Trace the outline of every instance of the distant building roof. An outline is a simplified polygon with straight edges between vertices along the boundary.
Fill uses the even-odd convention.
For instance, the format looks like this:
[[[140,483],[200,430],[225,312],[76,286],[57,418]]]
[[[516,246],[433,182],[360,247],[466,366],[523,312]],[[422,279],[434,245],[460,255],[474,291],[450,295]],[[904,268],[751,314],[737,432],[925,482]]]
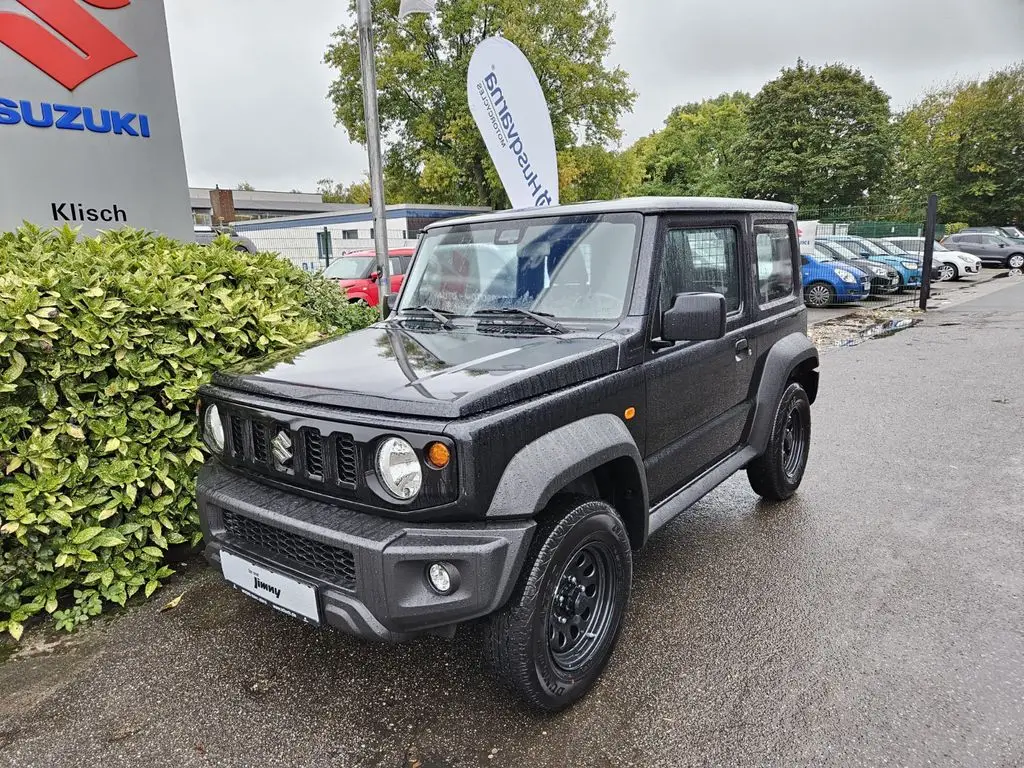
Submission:
[[[328,213],[349,210],[358,210],[365,207],[357,204],[324,203],[320,193],[285,192],[253,190],[232,190],[235,211],[242,213],[253,211],[268,213],[293,214]],[[192,210],[205,210],[211,208],[210,195],[212,188],[190,187],[189,191]]]
[[[237,232],[247,232],[315,226],[372,222],[372,209],[368,207],[354,206],[347,206],[343,209],[330,212],[237,222],[233,225]],[[444,219],[490,212],[491,208],[422,204],[398,204],[386,206],[386,219],[416,218],[429,219]]]

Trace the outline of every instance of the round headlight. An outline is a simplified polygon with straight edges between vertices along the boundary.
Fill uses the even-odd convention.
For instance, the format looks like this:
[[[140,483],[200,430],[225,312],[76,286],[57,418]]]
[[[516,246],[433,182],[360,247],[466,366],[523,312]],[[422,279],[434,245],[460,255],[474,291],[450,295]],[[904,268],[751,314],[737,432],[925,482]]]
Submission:
[[[203,436],[208,447],[216,453],[223,453],[225,446],[225,435],[222,420],[218,409],[216,405],[211,405],[205,412],[203,426]]]
[[[412,500],[421,491],[423,476],[421,464],[411,445],[403,439],[393,437],[385,440],[377,451],[376,469],[378,477],[386,490],[397,499],[404,501]]]

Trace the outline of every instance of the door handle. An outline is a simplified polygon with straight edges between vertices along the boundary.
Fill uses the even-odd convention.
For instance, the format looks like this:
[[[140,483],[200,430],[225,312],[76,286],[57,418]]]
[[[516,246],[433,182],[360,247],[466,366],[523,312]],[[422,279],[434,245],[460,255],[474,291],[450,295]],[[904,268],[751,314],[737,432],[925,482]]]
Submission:
[[[745,357],[750,357],[752,353],[748,340],[742,339],[736,342],[735,347],[736,360],[738,362],[742,361]]]

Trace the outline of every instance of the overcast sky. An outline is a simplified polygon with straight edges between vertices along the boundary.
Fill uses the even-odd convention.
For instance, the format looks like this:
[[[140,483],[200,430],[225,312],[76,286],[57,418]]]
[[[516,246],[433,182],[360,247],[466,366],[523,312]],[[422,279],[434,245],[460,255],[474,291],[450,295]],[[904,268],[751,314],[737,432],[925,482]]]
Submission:
[[[655,0],[608,0],[616,15],[612,63],[624,67],[639,95],[634,112],[622,119],[628,142],[659,128],[672,106],[737,90],[756,91],[799,57],[816,64],[839,61],[858,67],[892,96],[894,109],[910,104],[924,90],[958,77],[978,77],[1024,58],[1024,0]],[[232,186],[246,180],[262,190],[312,190],[320,177],[348,182],[360,178],[366,166],[365,150],[348,142],[343,130],[335,127],[326,94],[333,73],[321,62],[331,32],[347,20],[348,0],[166,0],[171,47],[190,184]]]

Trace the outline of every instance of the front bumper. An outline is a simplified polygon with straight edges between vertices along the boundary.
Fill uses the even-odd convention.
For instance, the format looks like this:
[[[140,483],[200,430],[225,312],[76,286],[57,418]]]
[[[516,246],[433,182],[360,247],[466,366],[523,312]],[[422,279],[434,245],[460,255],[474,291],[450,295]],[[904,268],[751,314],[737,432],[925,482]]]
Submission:
[[[201,471],[197,487],[199,513],[206,543],[205,557],[219,568],[222,549],[316,587],[321,622],[340,630],[369,639],[398,642],[429,631],[439,631],[494,612],[507,601],[520,573],[535,526],[534,521],[511,521],[498,524],[413,524],[368,515],[265,486],[211,461]],[[460,583],[452,595],[440,596],[429,587],[424,576],[430,563],[441,561],[454,565],[459,570]]]
[[[871,282],[866,280],[855,284],[844,283],[839,283],[836,292],[836,302],[846,302],[859,301],[865,299],[870,295],[871,289]]]
[[[894,275],[892,277],[888,276],[874,275],[871,280],[871,294],[889,294],[896,293],[899,288],[899,277]]]

